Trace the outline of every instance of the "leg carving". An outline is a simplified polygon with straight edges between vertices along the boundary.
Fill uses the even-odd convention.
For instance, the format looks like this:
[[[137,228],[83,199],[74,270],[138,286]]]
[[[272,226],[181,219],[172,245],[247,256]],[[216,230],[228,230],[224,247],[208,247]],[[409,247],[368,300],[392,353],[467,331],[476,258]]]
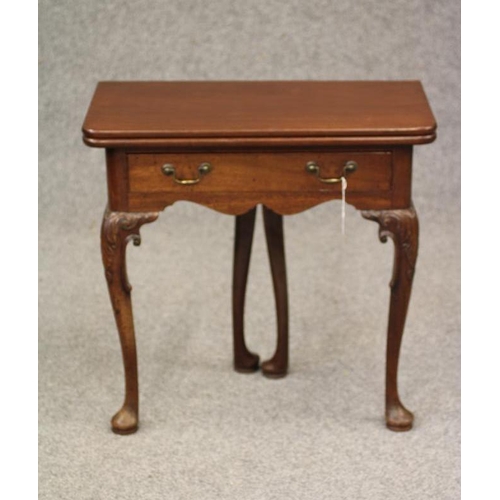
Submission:
[[[128,282],[125,257],[127,243],[132,240],[137,247],[140,243],[139,229],[142,225],[157,220],[158,213],[136,213],[112,212],[106,209],[103,219],[101,237],[101,244],[102,256],[109,293],[121,344],[125,376],[125,399],[122,407],[111,420],[112,430],[119,434],[127,434],[135,432],[138,426],[138,381],[136,348],[131,301],[131,286]]]
[[[236,371],[244,373],[254,372],[259,368],[259,356],[251,352],[247,349],[244,337],[244,307],[247,281],[254,230],[256,213],[256,207],[245,214],[236,216],[235,221],[235,236],[234,255],[233,278],[233,338],[234,360],[234,367]]]
[[[283,217],[264,206],[263,211],[266,238],[271,269],[275,296],[277,315],[277,345],[275,353],[271,359],[262,363],[262,368],[263,374],[269,377],[276,378],[284,377],[287,373],[288,365],[288,301],[283,227]]]
[[[413,421],[413,414],[405,408],[399,399],[397,383],[397,376],[399,357],[402,338],[410,297],[418,250],[418,218],[413,206],[407,209],[400,209],[381,211],[367,211],[361,212],[364,218],[378,222],[380,226],[379,235],[381,241],[386,243],[388,236],[393,240],[395,248],[395,255],[392,279],[390,283],[391,293],[388,329],[386,364],[386,422],[389,429],[396,431],[405,431],[411,429]]]

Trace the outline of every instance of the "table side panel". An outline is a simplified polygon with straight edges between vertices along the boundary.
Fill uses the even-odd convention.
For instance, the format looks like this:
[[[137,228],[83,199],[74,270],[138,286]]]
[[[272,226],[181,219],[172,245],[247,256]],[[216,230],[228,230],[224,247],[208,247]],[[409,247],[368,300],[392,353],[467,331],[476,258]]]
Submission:
[[[246,212],[258,204],[264,204],[281,214],[293,214],[330,200],[341,198],[341,184],[324,184],[304,169],[308,161],[316,161],[321,168],[320,177],[339,177],[346,162],[352,159],[358,163],[358,170],[348,177],[347,202],[360,210],[402,208],[410,205],[411,171],[411,147],[386,147],[379,150],[352,150],[284,152],[251,152],[239,153],[229,152],[183,153],[111,150],[107,151],[109,200],[111,209],[136,212],[161,210],[177,201],[191,201],[227,214],[238,214]],[[209,161],[213,170],[194,185],[178,185],[172,177],[163,175],[161,168],[167,162],[176,167],[176,176],[181,179],[192,179],[198,177],[198,165]]]
[[[410,207],[411,203],[412,175],[412,160],[413,146],[409,146],[404,148],[395,148],[393,151],[393,175],[392,198],[392,204],[391,208],[406,208]]]
[[[275,212],[282,215],[293,215],[304,211],[322,203],[336,199],[340,199],[340,195],[333,197],[331,193],[319,191],[315,193],[311,193],[265,192],[243,193],[238,195],[226,193],[200,193],[196,196],[169,196],[168,200],[160,192],[145,196],[140,193],[131,193],[129,198],[130,210],[139,212],[146,211],[160,211],[178,201],[190,201],[229,215],[239,215],[247,212],[260,203],[266,206]],[[351,194],[347,193],[347,203],[354,206],[360,210],[382,210],[391,209],[392,203],[389,196],[382,197],[376,193],[358,194]]]
[[[111,149],[106,149],[107,180],[108,194],[108,205],[111,211],[121,211],[125,212],[129,210],[129,172],[127,159],[127,155],[123,150]]]

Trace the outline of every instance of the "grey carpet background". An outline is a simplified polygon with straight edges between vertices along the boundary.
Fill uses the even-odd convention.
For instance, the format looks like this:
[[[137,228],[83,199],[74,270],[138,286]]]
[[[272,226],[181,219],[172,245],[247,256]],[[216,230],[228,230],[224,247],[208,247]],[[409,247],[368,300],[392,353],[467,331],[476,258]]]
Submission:
[[[40,1],[39,284],[39,423],[40,499],[459,499],[460,407],[460,249],[459,107],[460,91],[460,6],[454,1],[219,1],[97,1],[75,2],[44,0]],[[422,79],[439,125],[437,142],[414,149],[414,198],[421,222],[421,248],[401,359],[400,382],[402,400],[417,415],[413,432],[402,434],[388,432],[383,425],[384,349],[393,246],[378,243],[376,224],[362,219],[351,206],[347,212],[347,238],[340,237],[340,205],[336,201],[285,219],[291,317],[291,372],[287,379],[272,382],[257,374],[245,376],[232,372],[230,299],[233,218],[185,202],[166,210],[156,223],[142,227],[143,246],[129,248],[128,265],[133,294],[140,367],[141,429],[135,436],[121,437],[110,433],[108,420],[122,402],[123,386],[120,351],[100,260],[99,228],[106,197],[103,151],[83,147],[80,128],[97,80],[109,79]],[[250,346],[265,358],[272,353],[275,339],[274,300],[260,218],[253,253],[247,303],[246,327]]]

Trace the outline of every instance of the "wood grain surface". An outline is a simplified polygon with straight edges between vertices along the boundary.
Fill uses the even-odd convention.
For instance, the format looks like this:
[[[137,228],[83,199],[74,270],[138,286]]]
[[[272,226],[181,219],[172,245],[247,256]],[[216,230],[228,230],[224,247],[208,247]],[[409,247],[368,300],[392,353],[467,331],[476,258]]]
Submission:
[[[84,141],[89,145],[100,147],[122,147],[126,145],[185,147],[191,143],[185,139],[197,140],[207,144],[207,137],[220,143],[241,143],[251,147],[266,142],[273,146],[295,142],[301,138],[315,138],[320,143],[351,143],[364,139],[364,143],[394,143],[413,144],[432,141],[435,136],[436,123],[421,84],[417,81],[282,81],[264,82],[213,81],[209,82],[99,82],[83,126]]]
[[[122,179],[127,208],[133,211],[160,211],[177,201],[192,201],[225,213],[238,215],[246,212],[258,204],[262,204],[279,214],[290,214],[299,212],[326,201],[341,198],[341,184],[328,184],[320,182],[317,177],[306,171],[306,164],[313,160],[321,167],[321,177],[340,177],[347,161],[357,161],[358,169],[348,176],[347,202],[360,209],[382,209],[407,207],[411,201],[408,186],[411,182],[411,145],[406,147],[383,150],[346,150],[274,153],[132,153],[125,156],[121,170],[128,173]],[[165,176],[162,172],[162,165],[167,164],[174,165],[178,179],[198,179],[198,165],[208,161],[213,169],[196,184],[182,185],[175,182],[172,176]]]
[[[430,142],[435,139],[436,124],[420,82],[289,82],[102,82],[98,85],[83,127],[84,141],[87,145],[106,148],[109,209],[105,212],[101,234],[103,260],[111,300],[122,347],[125,376],[125,401],[112,420],[112,431],[122,434],[134,433],[138,426],[139,400],[136,351],[131,299],[125,261],[126,246],[129,241],[139,244],[139,227],[156,219],[160,211],[178,201],[190,201],[236,216],[233,282],[233,318],[234,366],[238,371],[251,372],[259,368],[259,356],[247,349],[244,336],[244,304],[257,205],[264,205],[264,224],[275,294],[277,315],[277,342],[275,354],[261,365],[263,374],[273,377],[284,377],[288,370],[288,308],[283,215],[297,213],[323,202],[341,198],[341,175],[347,176],[346,202],[363,211],[363,217],[379,222],[381,240],[393,239],[395,255],[389,316],[386,373],[386,424],[390,430],[407,431],[413,426],[413,415],[400,401],[397,383],[399,355],[418,251],[418,220],[411,199],[413,145]],[[348,162],[356,162],[356,168],[348,173],[344,168]],[[305,169],[313,161],[314,169]]]

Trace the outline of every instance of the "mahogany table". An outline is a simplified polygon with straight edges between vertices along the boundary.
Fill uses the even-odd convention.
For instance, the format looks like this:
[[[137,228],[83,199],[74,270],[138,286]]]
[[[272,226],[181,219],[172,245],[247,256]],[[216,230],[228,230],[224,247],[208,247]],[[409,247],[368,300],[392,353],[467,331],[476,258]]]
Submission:
[[[288,307],[283,235],[283,215],[296,213],[341,196],[342,177],[348,179],[348,202],[362,211],[363,217],[378,222],[381,241],[394,240],[395,255],[391,289],[386,360],[386,424],[391,430],[404,431],[412,428],[413,416],[400,402],[397,386],[398,360],[418,250],[418,219],[411,200],[412,145],[431,143],[436,137],[436,124],[420,81],[317,81],[255,82],[99,82],[83,125],[83,140],[89,146],[106,148],[108,204],[104,214],[101,237],[102,255],[109,292],[121,343],[125,373],[125,401],[112,420],[112,431],[121,434],[134,433],[138,426],[138,373],[130,287],[127,277],[125,258],[127,242],[140,243],[139,229],[143,224],[155,221],[161,210],[179,200],[192,201],[236,217],[233,283],[233,326],[234,366],[237,371],[250,372],[259,369],[259,357],[246,348],[243,327],[244,300],[257,204],[263,204],[265,230],[273,280],[278,320],[277,347],[274,356],[260,365],[264,374],[270,377],[285,376],[288,365]]]

